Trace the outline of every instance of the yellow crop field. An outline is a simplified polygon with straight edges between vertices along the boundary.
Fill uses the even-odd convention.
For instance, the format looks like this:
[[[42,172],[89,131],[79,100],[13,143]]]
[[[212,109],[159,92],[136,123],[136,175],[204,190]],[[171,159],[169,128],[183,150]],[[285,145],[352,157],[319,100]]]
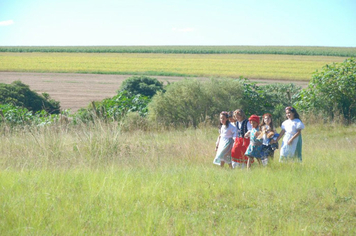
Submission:
[[[160,75],[170,75],[216,77],[231,77],[233,78],[241,76],[253,79],[309,80],[314,72],[327,64],[344,61],[346,57],[316,56],[309,56],[258,54],[173,54],[131,53],[6,53],[0,53],[0,71],[5,72],[50,72],[73,73],[92,73],[115,74],[137,74]]]

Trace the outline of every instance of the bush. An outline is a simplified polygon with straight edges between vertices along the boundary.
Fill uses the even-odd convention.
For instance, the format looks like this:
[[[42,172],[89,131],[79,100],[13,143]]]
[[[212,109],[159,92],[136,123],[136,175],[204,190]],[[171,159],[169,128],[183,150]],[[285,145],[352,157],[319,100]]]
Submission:
[[[134,76],[129,78],[124,81],[123,82],[120,88],[120,92],[125,91],[126,91],[133,94],[134,95],[140,94],[151,98],[152,97],[159,91],[164,91],[164,87],[162,82],[158,81],[157,79],[144,76]]]
[[[355,58],[350,58],[341,63],[332,63],[334,64],[324,66],[320,72],[315,72],[309,85],[306,89],[302,90],[297,106],[300,109],[305,112],[320,112],[324,114],[324,116],[333,119],[340,113],[350,124],[356,115],[356,62]]]
[[[174,124],[184,124],[185,126],[192,125],[195,127],[201,122],[205,122],[208,120],[217,120],[218,114],[222,111],[232,111],[239,108],[244,110],[247,115],[256,114],[261,115],[267,112],[272,114],[275,122],[280,123],[285,120],[284,108],[293,104],[296,100],[296,96],[301,88],[297,87],[293,84],[275,84],[262,86],[258,86],[254,83],[250,83],[247,79],[241,77],[238,79],[212,79],[209,81],[203,82],[196,80],[185,80],[174,83],[166,87],[166,92],[157,94],[149,105],[149,118],[161,124],[167,125]]]
[[[147,130],[149,125],[148,124],[146,117],[141,116],[138,112],[129,112],[120,122],[120,129],[125,132],[139,130]]]
[[[30,90],[29,86],[24,84],[20,81],[15,81],[11,84],[7,84],[1,83],[0,86],[0,104],[9,104],[20,107],[23,107],[34,113],[44,110],[49,113],[58,114],[60,113],[60,107],[59,102],[52,99],[50,97],[47,93],[40,95],[35,92]]]
[[[19,125],[23,126],[26,125],[31,125],[42,126],[48,124],[54,123],[60,119],[60,116],[56,114],[49,114],[43,110],[34,113],[25,108],[20,107],[9,104],[0,104],[0,124],[6,124],[10,126],[14,126]]]
[[[298,96],[302,88],[292,83],[288,84],[281,84],[275,83],[277,84],[271,84],[261,86],[257,89],[264,92],[260,93],[260,98],[256,100],[264,100],[259,103],[258,110],[257,114],[261,114],[268,113],[272,114],[273,120],[275,125],[280,124],[286,119],[285,114],[285,107],[289,106],[293,106],[298,100]],[[251,103],[248,99],[246,100]]]
[[[241,106],[240,102],[243,94],[242,84],[240,80],[226,79],[212,79],[206,82],[202,82],[197,80],[187,79],[173,83],[167,87],[165,93],[160,92],[154,97],[149,105],[149,118],[159,123],[167,126],[171,124],[177,125],[182,124],[186,126],[191,125],[195,127],[201,122],[203,122],[209,119],[214,119],[223,110],[228,111],[233,110]]]
[[[94,121],[95,118],[97,118],[109,121],[119,121],[129,113],[132,112],[136,112],[142,117],[146,116],[148,111],[147,106],[150,101],[150,98],[139,94],[133,95],[126,91],[122,91],[117,95],[111,98],[105,99],[100,102],[93,103],[86,109],[79,109],[74,117],[74,121],[76,122],[80,121],[85,123],[90,121]]]

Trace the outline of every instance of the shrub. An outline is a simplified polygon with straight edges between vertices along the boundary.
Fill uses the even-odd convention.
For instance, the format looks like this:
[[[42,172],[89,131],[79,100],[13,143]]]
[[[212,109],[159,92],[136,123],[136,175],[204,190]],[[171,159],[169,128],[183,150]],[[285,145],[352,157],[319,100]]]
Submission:
[[[32,119],[33,113],[27,110],[29,109],[19,107],[9,104],[0,104],[0,112],[1,116],[0,117],[1,123],[6,122],[11,125],[21,124],[25,124],[30,122]]]
[[[10,126],[14,126],[19,125],[23,126],[26,125],[31,125],[42,126],[48,124],[54,123],[54,122],[58,121],[60,116],[56,114],[49,114],[43,110],[34,113],[26,108],[16,106],[9,104],[0,104],[0,123],[2,124],[6,124]]]
[[[313,76],[309,86],[301,92],[299,100],[297,104],[298,108],[305,112],[314,112],[312,111],[322,112],[327,117],[333,118],[340,113],[349,123],[356,117],[356,58],[350,58],[341,63],[335,63],[324,66],[320,72],[316,71]]]
[[[187,79],[173,83],[167,87],[165,93],[160,92],[154,97],[149,105],[149,118],[161,124],[168,125],[173,124],[175,125],[182,124],[186,126],[193,125],[195,128],[201,122],[203,122],[207,119],[213,119],[223,110],[229,111],[240,107],[240,101],[243,95],[242,85],[240,80],[226,79],[212,79],[209,81],[203,82],[193,79]]]
[[[133,94],[134,95],[140,94],[144,96],[151,97],[152,97],[159,91],[164,91],[163,84],[163,83],[154,78],[152,78],[145,76],[134,76],[129,78],[124,81],[123,82],[120,88],[120,92],[125,91],[126,91]]]
[[[50,97],[46,92],[40,95],[30,89],[29,86],[24,84],[20,81],[15,81],[11,84],[7,84],[1,83],[0,86],[0,104],[11,104],[15,106],[23,107],[34,113],[43,110],[47,111],[48,113],[59,114],[60,108],[59,102],[52,99]]]
[[[139,130],[147,130],[149,125],[148,125],[146,117],[141,116],[138,112],[129,112],[120,122],[120,129],[125,132]]]
[[[203,82],[196,80],[185,80],[174,83],[166,87],[166,92],[157,94],[149,105],[149,118],[167,126],[171,124],[184,124],[185,126],[192,125],[195,127],[201,122],[205,122],[209,120],[217,120],[218,114],[222,111],[232,111],[239,108],[244,110],[247,115],[256,114],[261,115],[267,112],[272,114],[275,122],[280,123],[285,119],[284,107],[294,104],[301,88],[291,84],[276,84],[259,86],[254,83],[250,83],[248,79],[242,77],[238,79],[213,79]]]
[[[272,114],[274,123],[277,125],[282,123],[286,118],[285,115],[285,106],[293,106],[298,100],[298,96],[302,88],[292,83],[288,84],[281,84],[275,83],[277,84],[272,84],[260,86],[258,90],[263,91],[260,96],[259,100],[263,100],[258,108],[259,110],[257,114],[261,114],[262,115],[267,112]],[[247,99],[248,103],[250,101]]]
[[[148,111],[147,106],[150,101],[150,98],[139,94],[133,95],[126,91],[122,91],[115,96],[111,98],[105,99],[100,102],[93,103],[86,109],[79,109],[74,117],[74,121],[76,122],[80,121],[85,123],[90,121],[94,121],[95,118],[99,118],[104,120],[113,121],[119,121],[129,113],[132,112],[137,112],[140,116],[145,117]]]
[[[125,91],[123,91],[117,95],[112,98],[104,99],[99,105],[99,110],[102,111],[104,116],[111,119],[116,120],[120,120],[122,117],[131,112],[137,112],[141,116],[146,116],[147,112],[148,112],[147,107],[148,103],[150,102],[150,98],[140,94],[132,95]]]

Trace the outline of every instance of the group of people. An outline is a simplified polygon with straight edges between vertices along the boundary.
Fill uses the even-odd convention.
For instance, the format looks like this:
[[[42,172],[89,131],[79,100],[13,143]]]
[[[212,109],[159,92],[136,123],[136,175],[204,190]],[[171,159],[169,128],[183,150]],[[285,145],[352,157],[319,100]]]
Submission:
[[[260,165],[266,166],[269,160],[274,158],[274,152],[279,147],[278,142],[283,136],[283,140],[280,149],[280,153],[279,162],[290,160],[302,161],[302,141],[301,130],[304,129],[304,125],[300,119],[298,114],[295,108],[289,106],[285,108],[286,116],[287,119],[281,124],[281,131],[278,135],[274,126],[271,114],[267,113],[262,116],[261,123],[259,115],[251,115],[248,119],[242,109],[238,109],[233,112],[220,112],[220,128],[215,150],[217,152],[213,163],[224,167],[225,163],[232,168],[245,168],[249,169],[256,159]]]

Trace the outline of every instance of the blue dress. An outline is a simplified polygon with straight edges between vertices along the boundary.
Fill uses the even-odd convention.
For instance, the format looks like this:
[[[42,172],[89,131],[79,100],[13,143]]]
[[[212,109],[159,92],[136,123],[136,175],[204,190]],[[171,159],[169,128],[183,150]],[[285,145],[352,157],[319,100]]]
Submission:
[[[256,159],[261,159],[262,145],[262,141],[261,139],[257,139],[256,134],[257,131],[259,131],[255,128],[254,127],[251,131],[250,136],[250,143],[247,150],[246,149],[245,155],[249,157],[258,158]]]

